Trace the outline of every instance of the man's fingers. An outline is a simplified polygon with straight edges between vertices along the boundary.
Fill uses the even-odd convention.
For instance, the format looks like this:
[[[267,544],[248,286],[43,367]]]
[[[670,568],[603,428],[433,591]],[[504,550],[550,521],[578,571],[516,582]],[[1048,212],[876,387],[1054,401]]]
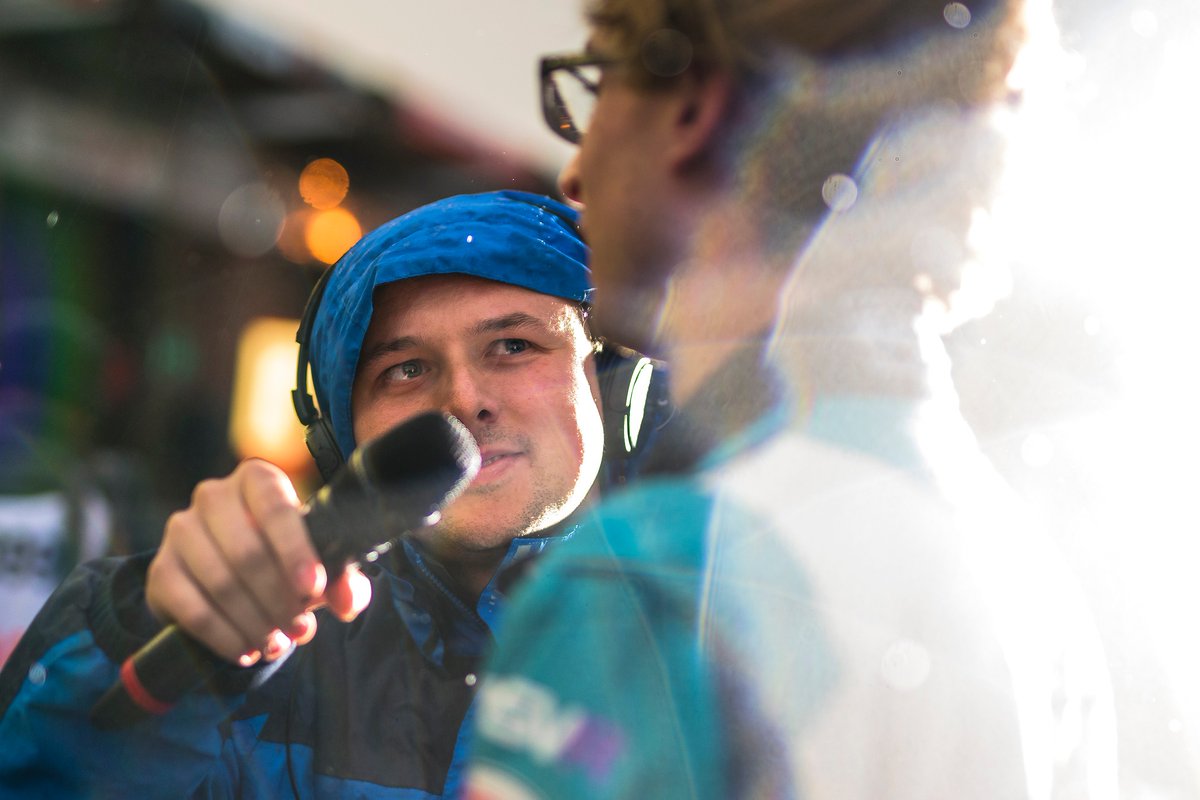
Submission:
[[[252,647],[261,647],[270,631],[280,626],[265,611],[243,579],[231,566],[212,538],[206,535],[193,535],[179,538],[174,550],[181,563],[181,575],[202,594],[207,603],[207,612],[221,617],[240,632],[244,645],[238,652],[243,652]],[[203,624],[203,615],[188,608],[173,610],[172,617],[184,628],[207,644],[202,631],[193,629]]]
[[[226,480],[207,482],[198,487],[194,495],[193,506],[200,518],[202,528],[237,580],[243,596],[238,597],[238,587],[213,587],[214,595],[228,612],[233,612],[233,603],[241,606],[250,601],[257,607],[257,615],[267,619],[270,629],[283,627],[306,606],[305,598],[296,590],[295,582],[280,562],[268,528],[277,529],[276,537],[299,536],[303,545],[307,545],[294,495],[286,478],[274,467],[263,462],[245,462]],[[291,534],[288,531],[289,517],[294,518]],[[255,498],[256,508],[249,505],[248,497]],[[207,578],[201,574],[201,582],[208,586]]]
[[[370,580],[360,572],[356,565],[348,567],[338,579],[330,584],[325,593],[326,603],[332,613],[343,621],[351,621],[370,603],[372,592]]]
[[[316,619],[309,609],[321,604],[345,621],[355,618],[371,600],[371,582],[355,567],[348,568],[331,583],[312,546],[294,488],[283,471],[264,461],[248,460],[226,478],[204,481],[195,488],[190,508],[172,515],[147,580],[147,604],[160,620],[177,622],[181,628],[225,659],[242,664],[279,658],[294,645],[310,642],[316,631]]]
[[[292,593],[303,605],[324,592],[327,574],[312,545],[300,511],[300,502],[291,483],[281,470],[262,461],[248,461],[243,466],[247,476],[240,485],[245,506],[268,542]]]
[[[259,646],[238,626],[216,608],[208,595],[186,572],[156,557],[150,567],[147,586],[147,598],[149,603],[155,572],[165,570],[171,574],[169,596],[160,600],[157,605],[164,610],[155,613],[165,622],[174,622],[184,631],[222,658],[238,664],[245,654]]]

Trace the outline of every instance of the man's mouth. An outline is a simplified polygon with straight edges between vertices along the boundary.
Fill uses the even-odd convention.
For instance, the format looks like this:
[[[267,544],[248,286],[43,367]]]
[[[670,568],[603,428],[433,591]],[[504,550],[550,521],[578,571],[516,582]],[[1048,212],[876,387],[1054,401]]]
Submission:
[[[494,466],[500,465],[521,455],[521,452],[511,451],[506,451],[500,452],[484,450],[481,454],[481,471]]]

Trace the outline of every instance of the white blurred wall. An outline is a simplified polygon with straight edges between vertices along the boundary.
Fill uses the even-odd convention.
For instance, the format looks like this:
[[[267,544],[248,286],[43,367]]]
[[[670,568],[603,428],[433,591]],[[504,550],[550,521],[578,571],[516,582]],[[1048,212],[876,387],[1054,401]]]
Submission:
[[[536,169],[554,174],[569,156],[569,146],[549,133],[541,118],[537,87],[537,59],[540,54],[581,49],[586,35],[579,3],[567,0],[339,0],[193,0],[198,5],[214,10],[268,38],[275,38],[323,64],[346,79],[403,100],[425,114]]]

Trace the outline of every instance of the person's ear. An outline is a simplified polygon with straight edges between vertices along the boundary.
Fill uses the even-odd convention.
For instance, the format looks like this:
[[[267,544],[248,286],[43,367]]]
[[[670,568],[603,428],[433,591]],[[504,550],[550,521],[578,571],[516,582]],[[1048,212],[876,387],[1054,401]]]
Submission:
[[[724,122],[733,111],[734,83],[729,74],[718,70],[707,69],[702,71],[690,70],[677,78],[678,84],[672,93],[671,141],[667,153],[668,162],[677,169],[685,169],[704,157],[717,145]]]

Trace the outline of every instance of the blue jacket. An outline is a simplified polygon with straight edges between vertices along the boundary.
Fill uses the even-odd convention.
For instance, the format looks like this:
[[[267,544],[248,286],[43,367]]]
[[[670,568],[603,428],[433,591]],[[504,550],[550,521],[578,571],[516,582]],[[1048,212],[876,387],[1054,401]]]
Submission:
[[[452,590],[445,570],[409,541],[369,568],[375,600],[352,624],[323,618],[314,641],[271,666],[229,670],[215,678],[210,692],[195,692],[166,714],[118,732],[99,732],[87,720],[92,705],[117,678],[119,664],[152,636],[156,628],[143,602],[144,573],[150,556],[94,561],[75,570],[55,593],[0,674],[0,797],[45,797],[434,798],[454,795],[460,778],[479,665],[490,644],[507,588],[533,556],[563,536],[515,539],[495,577],[473,609]]]

